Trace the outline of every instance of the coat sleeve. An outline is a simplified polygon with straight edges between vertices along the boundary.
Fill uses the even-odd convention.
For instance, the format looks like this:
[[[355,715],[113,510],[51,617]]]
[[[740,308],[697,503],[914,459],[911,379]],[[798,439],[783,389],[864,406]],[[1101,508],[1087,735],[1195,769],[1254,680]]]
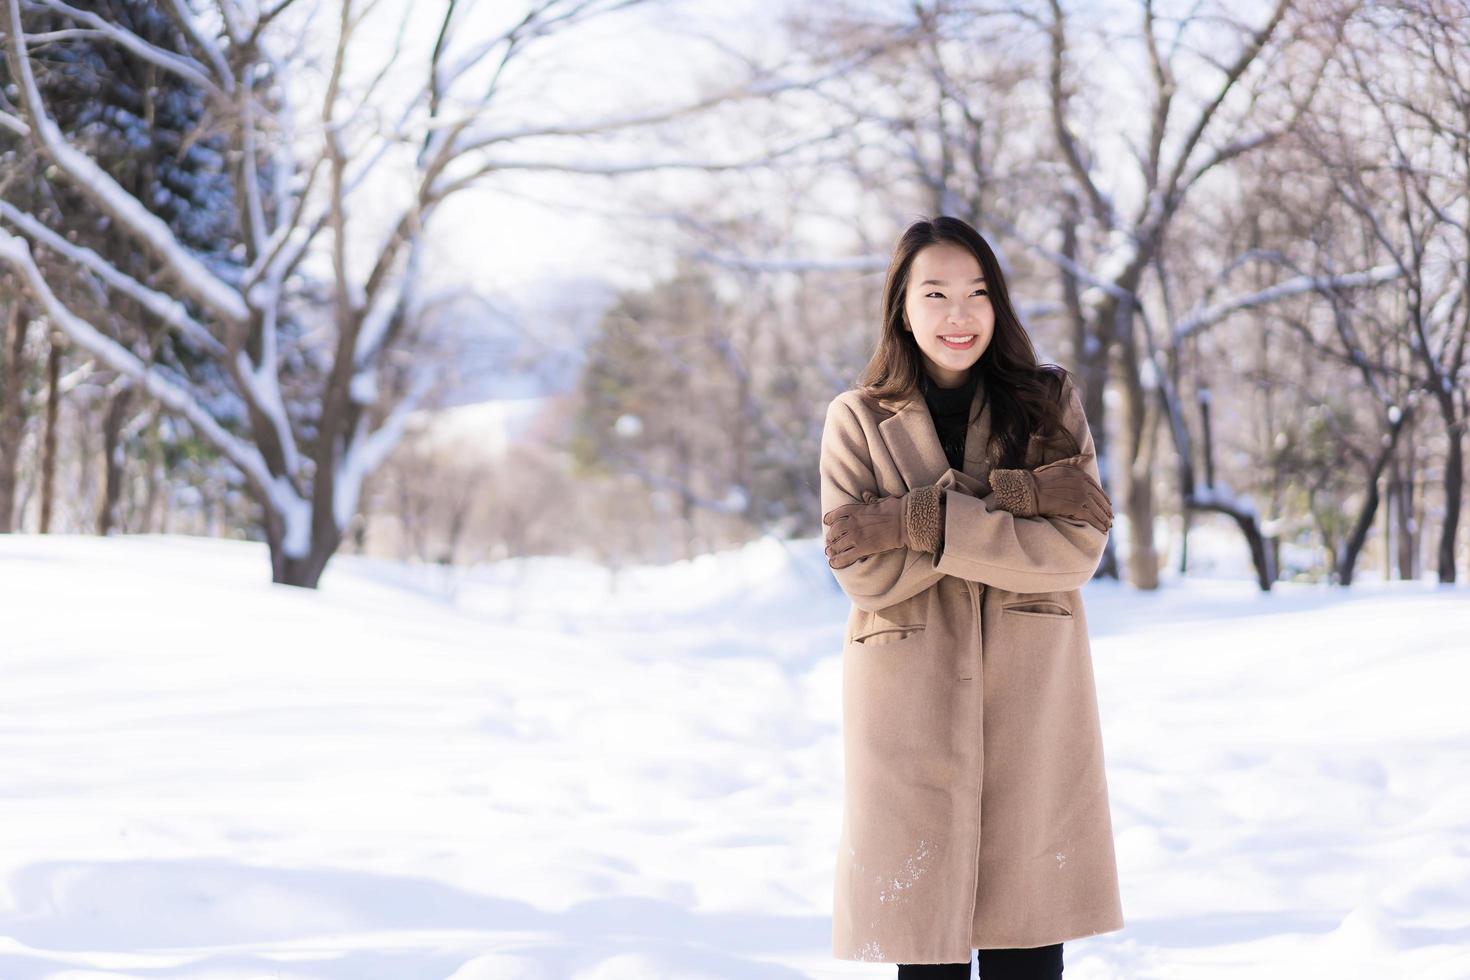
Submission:
[[[842,504],[862,503],[865,490],[884,496],[878,487],[865,434],[852,408],[838,397],[828,405],[820,449],[820,501],[823,515]],[[935,566],[931,553],[899,548],[864,557],[844,567],[831,569],[839,585],[855,606],[866,611],[877,611],[916,595],[943,578],[947,572]]]
[[[947,488],[944,497],[944,524],[942,548],[926,563],[932,570],[1016,592],[1068,591],[1082,586],[1092,577],[1105,548],[1108,534],[1079,519],[1041,516],[1018,517],[1001,508],[994,491],[979,497]],[[1094,444],[1077,390],[1069,378],[1062,396],[1065,401],[1063,423],[1079,445],[1086,472],[1101,485],[1101,477]]]

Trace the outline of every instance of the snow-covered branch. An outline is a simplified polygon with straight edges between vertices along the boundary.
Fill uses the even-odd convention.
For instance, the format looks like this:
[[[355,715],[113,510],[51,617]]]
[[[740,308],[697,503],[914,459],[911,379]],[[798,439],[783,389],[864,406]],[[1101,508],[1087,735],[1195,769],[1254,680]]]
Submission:
[[[676,159],[658,160],[641,160],[624,163],[545,159],[489,159],[470,172],[434,186],[431,192],[431,200],[440,200],[470,185],[486,175],[496,171],[527,170],[602,176],[615,176],[666,170],[697,170],[709,172],[744,170],[768,165],[807,146],[828,144],[841,131],[840,127],[743,160]]]
[[[889,32],[878,42],[861,47],[849,56],[837,59],[808,77],[790,77],[781,75],[778,69],[770,69],[739,84],[689,102],[654,110],[548,125],[519,125],[466,134],[455,148],[455,153],[465,153],[486,148],[495,144],[545,137],[598,135],[632,128],[649,127],[696,115],[716,107],[748,100],[769,100],[784,93],[816,90],[830,81],[844,76],[886,52],[911,41],[919,32],[919,25],[908,25]]]
[[[1210,327],[1236,312],[1271,304],[1288,297],[1334,289],[1367,288],[1402,277],[1402,271],[1395,265],[1382,265],[1359,272],[1327,276],[1304,275],[1293,277],[1263,289],[1231,297],[1223,301],[1192,311],[1175,324],[1174,333],[1176,340],[1182,340]]]
[[[196,14],[188,7],[188,0],[168,0],[165,9],[184,35],[204,56],[212,68],[216,79],[227,92],[232,91],[234,87],[234,75],[224,54],[216,42],[201,29]]]
[[[1094,272],[1065,254],[1048,247],[1034,240],[1017,226],[997,213],[988,216],[993,223],[1030,250],[1044,257],[1058,267],[1067,272],[1092,291],[1118,300],[1131,301],[1133,297],[1132,292],[1117,285],[1114,276],[1109,275],[1109,267]],[[1119,255],[1124,255],[1131,259],[1133,253],[1123,245],[1120,251],[1113,253],[1115,264]]]
[[[23,137],[30,137],[30,128],[23,120],[7,112],[0,111],[0,127],[16,135]]]
[[[420,405],[437,380],[437,370],[426,368],[416,372],[407,393],[379,427],[371,432],[367,430],[367,414],[360,416],[354,437],[340,460],[334,477],[333,516],[339,530],[344,529],[356,510],[362,485],[367,475],[374,471],[401,440],[408,418]]]
[[[1085,157],[1081,144],[1068,119],[1069,91],[1064,75],[1068,48],[1066,36],[1065,17],[1060,0],[1050,0],[1051,20],[1048,26],[1050,59],[1048,69],[1052,128],[1058,145],[1075,180],[1084,192],[1101,227],[1110,229],[1116,225],[1116,210],[1111,196],[1105,193],[1094,176],[1090,160]]]
[[[1216,114],[1224,104],[1231,91],[1253,63],[1281,22],[1293,0],[1278,0],[1266,23],[1252,33],[1249,41],[1237,55],[1236,59],[1225,70],[1225,77],[1219,86],[1213,99],[1201,109],[1175,158],[1174,164],[1161,189],[1163,200],[1173,200],[1178,196],[1183,176],[1189,161]]]
[[[727,268],[766,273],[837,272],[873,272],[885,269],[891,260],[890,256],[881,254],[840,257],[794,257],[784,258],[718,253],[705,249],[695,249],[690,252],[691,257],[702,262]]]
[[[35,0],[41,5],[89,26],[93,32],[114,42],[146,61],[176,75],[210,94],[213,98],[223,98],[224,93],[197,61],[160,48],[145,41],[136,34],[102,18],[95,13],[79,9],[59,0]],[[30,42],[34,38],[28,35],[25,41]]]
[[[180,384],[168,380],[155,369],[150,369],[141,359],[77,315],[58,299],[43,276],[24,240],[0,228],[0,257],[23,277],[33,295],[54,323],[62,328],[70,339],[96,356],[110,367],[133,378],[150,394],[191,423],[199,433],[235,464],[246,477],[261,487],[268,487],[273,479],[256,447],[223,428],[194,395]]]
[[[20,0],[7,0],[9,30],[6,39],[11,74],[36,142],[71,181],[74,187],[142,243],[173,272],[181,287],[221,317],[233,323],[244,323],[250,313],[241,295],[215,275],[182,244],[164,221],[150,212],[90,158],[71,145],[48,114],[30,66],[20,14]]]
[[[71,243],[32,216],[19,210],[7,201],[0,200],[0,216],[13,224],[33,239],[63,256],[79,267],[99,277],[110,287],[128,295],[160,320],[199,346],[206,353],[215,355],[224,354],[225,346],[188,313],[184,305],[174,298],[149,288],[121,271],[91,249]]]
[[[273,432],[281,454],[280,467],[283,476],[294,485],[301,475],[301,457],[280,388],[278,371],[279,357],[278,324],[281,284],[278,280],[271,280],[266,287],[273,295],[261,303],[260,350],[259,365],[253,364],[245,350],[237,350],[233,375],[251,405],[265,417]]]

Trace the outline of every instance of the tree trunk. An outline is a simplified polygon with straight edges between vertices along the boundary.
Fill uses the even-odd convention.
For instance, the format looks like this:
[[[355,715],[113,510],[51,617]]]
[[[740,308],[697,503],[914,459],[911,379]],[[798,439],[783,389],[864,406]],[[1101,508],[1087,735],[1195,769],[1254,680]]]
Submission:
[[[1182,465],[1181,473],[1186,483],[1184,496],[1185,512],[1185,523],[1187,527],[1194,511],[1211,511],[1226,514],[1234,520],[1246,540],[1261,591],[1270,591],[1279,573],[1277,540],[1273,537],[1269,542],[1261,530],[1255,509],[1238,505],[1229,494],[1219,496],[1214,482],[1213,438],[1209,410],[1211,401],[1201,392],[1200,408],[1206,492],[1202,495],[1196,491],[1192,481],[1192,465],[1187,462]]]
[[[1396,456],[1393,465],[1393,486],[1396,491],[1390,502],[1393,509],[1396,538],[1394,552],[1398,579],[1407,581],[1417,579],[1415,557],[1418,542],[1414,517],[1414,482],[1411,463],[1407,466]],[[1411,440],[1403,457],[1410,461],[1414,458]],[[1411,439],[1412,433],[1405,437]]]
[[[124,471],[124,459],[121,442],[121,432],[134,391],[131,385],[125,384],[110,401],[104,420],[104,458],[105,480],[103,500],[98,517],[98,535],[107,536],[117,523],[116,509],[120,498]]]
[[[59,384],[61,360],[61,348],[59,336],[51,332],[47,366],[47,399],[42,456],[42,494],[39,533],[49,534],[54,505],[57,446],[57,431],[59,411]]]
[[[1352,584],[1356,562],[1378,509],[1380,497],[1378,485],[1378,474],[1375,472],[1367,484],[1365,500],[1360,510],[1353,529],[1341,550],[1337,579],[1339,585],[1346,587]]]
[[[25,375],[24,349],[29,320],[18,296],[13,293],[7,312],[3,351],[5,355],[3,376],[0,376],[0,533],[12,533],[18,525],[15,496],[20,447],[24,429],[25,401],[24,397]]]
[[[681,431],[675,438],[675,451],[677,463],[679,501],[679,520],[684,559],[693,559],[698,551],[699,545],[695,511],[691,485],[693,467],[691,461],[692,451],[689,439]]]
[[[1155,509],[1153,493],[1153,473],[1154,441],[1147,411],[1147,394],[1135,365],[1126,358],[1123,366],[1125,423],[1124,428],[1128,441],[1125,451],[1127,482],[1124,509],[1128,517],[1130,554],[1128,560],[1129,581],[1139,590],[1153,590],[1159,587],[1158,559],[1153,536],[1153,521]]]
[[[1109,462],[1111,458],[1110,446],[1106,428],[1106,412],[1103,392],[1106,382],[1106,354],[1099,358],[1094,366],[1084,368],[1084,375],[1087,385],[1087,394],[1084,400],[1084,412],[1094,439],[1094,447],[1103,488],[1111,500],[1115,497],[1116,492]],[[1110,578],[1117,581],[1120,575],[1118,559],[1113,536],[1109,534],[1101,560],[1093,578]]]
[[[397,513],[399,524],[398,549],[398,561],[408,563],[414,555],[414,504],[410,481],[404,473],[395,471],[394,480],[393,495],[397,505]]]
[[[1103,395],[1108,379],[1108,363],[1110,346],[1106,341],[1108,334],[1089,321],[1083,309],[1080,284],[1076,275],[1064,267],[1061,272],[1062,292],[1072,328],[1072,357],[1085,388],[1083,407],[1093,436],[1102,485],[1112,501],[1116,495],[1108,463],[1111,457],[1107,428],[1106,407]],[[1080,253],[1077,230],[1081,222],[1080,209],[1075,194],[1064,193],[1065,211],[1060,226],[1062,237],[1062,252],[1071,262],[1078,262]],[[1094,577],[1107,577],[1118,581],[1120,574],[1114,537],[1110,534]]]
[[[1444,517],[1438,547],[1437,560],[1439,581],[1443,584],[1455,583],[1457,578],[1454,550],[1460,516],[1464,486],[1463,435],[1463,421],[1456,418],[1453,400],[1449,392],[1444,392],[1438,400],[1446,423],[1447,448],[1444,483]]]
[[[143,516],[138,529],[143,533],[166,533],[167,517],[167,475],[163,472],[162,443],[159,431],[160,407],[155,401],[144,437],[146,448],[145,475],[146,485],[142,510]]]
[[[1182,576],[1188,573],[1188,559],[1189,539],[1192,523],[1193,509],[1186,505],[1182,507],[1180,541],[1180,551],[1177,572]]]
[[[1214,505],[1198,508],[1205,510],[1213,510],[1227,514],[1233,518],[1247,541],[1253,564],[1257,574],[1257,584],[1261,591],[1269,592],[1277,575],[1277,571],[1272,550],[1268,549],[1266,539],[1262,534],[1254,514],[1225,506]]]
[[[1337,577],[1339,585],[1346,587],[1352,584],[1356,562],[1370,530],[1380,502],[1379,482],[1394,453],[1400,436],[1412,412],[1404,411],[1395,422],[1390,423],[1387,441],[1370,467],[1366,481],[1366,495],[1353,529],[1341,550]]]
[[[329,514],[324,521],[318,514],[311,522],[311,540],[307,543],[303,554],[288,554],[285,538],[285,520],[268,503],[262,502],[265,515],[265,526],[272,567],[272,579],[274,583],[315,589],[326,565],[341,543],[341,534],[333,531],[334,524]]]

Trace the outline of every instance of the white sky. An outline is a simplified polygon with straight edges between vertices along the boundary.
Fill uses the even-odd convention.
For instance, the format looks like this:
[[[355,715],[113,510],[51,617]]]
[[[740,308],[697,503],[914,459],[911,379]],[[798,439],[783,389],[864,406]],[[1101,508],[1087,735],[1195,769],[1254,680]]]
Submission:
[[[578,119],[597,115],[599,107],[612,114],[683,101],[695,94],[696,79],[721,66],[736,71],[735,63],[709,46],[674,32],[680,25],[694,25],[716,32],[723,43],[746,52],[758,52],[765,64],[780,58],[782,38],[773,13],[801,6],[768,0],[711,3],[694,0],[662,0],[568,33],[556,52],[543,104],[545,113]],[[610,184],[602,178],[511,173],[496,176],[458,198],[454,206],[436,217],[434,275],[515,290],[542,275],[602,273],[625,282],[643,279],[645,257],[629,253],[620,240],[616,223],[594,213]],[[1141,107],[1134,123],[1120,127],[1116,116],[1092,113],[1144,98],[1138,5],[1104,0],[1071,5],[1075,71],[1078,76],[1074,126],[1097,139],[1105,154],[1098,164],[1105,187],[1117,193],[1125,214],[1131,213],[1138,166],[1122,136],[1132,131],[1137,142],[1147,121]],[[1180,99],[1171,125],[1177,130],[1192,121],[1201,101],[1212,96],[1218,73],[1180,70],[1180,87],[1193,95]],[[1240,32],[1205,22],[1192,28],[1184,48],[1213,31],[1217,58],[1233,49]],[[1265,21],[1263,2],[1238,3],[1233,14],[1253,24]],[[1168,4],[1159,4],[1159,37],[1165,46],[1174,38]],[[668,171],[658,179],[668,182],[701,180],[698,175]],[[741,147],[707,149],[709,157],[739,157]],[[1199,63],[1187,56],[1177,63],[1181,70]],[[893,7],[894,3],[874,2],[873,7]]]
[[[722,42],[750,51],[769,47],[772,33],[755,12],[778,5],[769,0],[743,0],[712,5],[691,0],[652,0],[646,5],[612,13],[536,42],[512,63],[502,81],[503,94],[485,121],[491,126],[593,119],[676,105],[693,98],[699,77],[722,64],[734,72],[735,64],[677,29],[692,24],[717,30]],[[495,174],[457,195],[432,218],[424,282],[426,289],[457,282],[500,293],[521,294],[543,276],[602,276],[626,283],[644,280],[649,270],[621,243],[615,222],[598,214],[612,185],[605,177],[507,172]],[[396,75],[400,82],[380,89],[383,117],[396,118],[392,107],[420,76],[438,28],[439,3],[414,5]],[[361,30],[362,41],[346,88],[354,87],[386,61],[408,0],[380,1]],[[374,235],[410,189],[403,170],[384,167],[378,181],[357,203],[353,217]],[[451,51],[463,51],[503,30],[508,11],[520,15],[522,4],[482,3],[469,7]],[[314,39],[312,49],[329,58],[337,30],[334,0],[322,0],[310,25],[293,24],[291,29]],[[567,141],[510,148],[504,155],[597,160],[597,148]],[[316,111],[325,65],[294,80],[293,97],[310,113]],[[688,157],[688,153],[650,149],[643,154],[651,158]],[[364,261],[373,244],[364,237],[358,254]],[[665,173],[663,180],[688,179]]]
[[[626,222],[609,216],[623,187],[655,181],[680,190],[708,179],[699,173],[671,171],[620,179],[514,171],[493,174],[453,198],[433,216],[426,245],[421,294],[463,284],[519,307],[532,322],[555,316],[549,305],[577,298],[557,295],[556,281],[597,277],[625,286],[644,285],[663,272],[668,256]],[[486,120],[492,126],[617,116],[687,102],[702,85],[728,84],[744,72],[735,61],[682,29],[699,27],[715,33],[723,45],[756,55],[764,65],[781,61],[783,37],[775,16],[796,6],[776,0],[652,0],[646,5],[608,15],[536,43],[502,79],[503,95]],[[1091,114],[1099,102],[1117,108],[1138,95],[1138,10],[1095,1],[1072,9],[1079,93],[1074,111],[1079,129],[1101,128],[1105,156],[1097,164],[1125,214],[1131,213],[1129,174],[1137,169],[1112,122]],[[386,168],[354,207],[355,230],[349,248],[358,264],[368,260],[411,188],[402,166]],[[416,84],[433,42],[440,4],[414,4],[397,76],[379,92],[385,117],[396,118],[391,106]],[[357,85],[384,62],[409,0],[380,0],[362,31],[363,40],[348,87]],[[749,152],[733,127],[706,127],[697,146],[639,149],[644,158],[680,157],[741,158]],[[520,15],[524,5],[485,1],[470,7],[452,53],[501,31],[508,14]],[[506,155],[559,156],[595,162],[612,144],[601,140],[580,146],[569,140],[510,148]],[[336,0],[319,0],[314,26],[298,30],[325,59],[333,48]],[[820,199],[852,194],[850,186],[836,180],[814,190],[810,206],[841,212],[847,204]],[[324,64],[315,75],[303,72],[294,89],[302,106],[314,106]],[[848,234],[844,228],[807,221],[801,234]],[[825,247],[793,238],[788,244],[798,253]],[[1220,30],[1222,51],[1233,47],[1235,31]],[[1133,130],[1147,123],[1141,110],[1128,115]],[[995,241],[1001,252],[1022,248],[1017,242]],[[1198,74],[1183,77],[1184,86],[1204,84]],[[844,237],[832,240],[832,252],[846,248]],[[893,216],[895,232],[911,214]],[[1195,106],[1180,106],[1182,117]]]

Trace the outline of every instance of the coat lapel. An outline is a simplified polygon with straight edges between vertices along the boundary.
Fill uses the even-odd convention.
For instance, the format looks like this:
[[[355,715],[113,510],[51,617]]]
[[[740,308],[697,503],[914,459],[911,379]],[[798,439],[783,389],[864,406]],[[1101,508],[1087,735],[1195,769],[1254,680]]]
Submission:
[[[908,398],[881,399],[879,405],[894,413],[878,423],[879,432],[906,484],[908,490],[937,483],[950,467],[923,394],[917,388]],[[976,385],[965,442],[963,473],[978,480],[983,478],[990,468],[984,456],[990,429],[990,406],[982,384]]]

